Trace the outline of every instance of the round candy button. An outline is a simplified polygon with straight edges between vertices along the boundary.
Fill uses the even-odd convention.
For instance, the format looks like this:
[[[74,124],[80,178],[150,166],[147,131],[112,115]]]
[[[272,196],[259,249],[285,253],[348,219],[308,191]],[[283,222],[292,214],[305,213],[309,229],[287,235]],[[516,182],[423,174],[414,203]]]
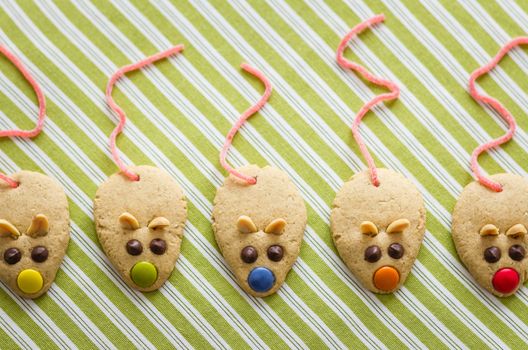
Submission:
[[[271,289],[275,283],[275,277],[272,271],[267,268],[263,267],[258,267],[253,269],[250,273],[248,277],[248,284],[254,291],[259,292],[265,292]]]
[[[503,294],[507,294],[513,292],[517,287],[519,283],[519,275],[514,269],[508,268],[504,268],[497,271],[494,275],[492,281],[493,287],[499,292]]]
[[[42,289],[43,285],[43,280],[42,276],[38,271],[31,269],[27,269],[20,272],[17,278],[17,283],[18,287],[23,293],[28,294],[34,294],[38,292]]]
[[[399,282],[399,277],[400,279],[399,273],[395,268],[388,266],[383,266],[377,270],[374,274],[373,281],[376,288],[382,291],[389,292],[396,288]]]
[[[143,261],[135,264],[130,272],[130,276],[134,283],[138,286],[142,288],[147,288],[151,286],[156,282],[158,275],[157,269],[152,263]]]

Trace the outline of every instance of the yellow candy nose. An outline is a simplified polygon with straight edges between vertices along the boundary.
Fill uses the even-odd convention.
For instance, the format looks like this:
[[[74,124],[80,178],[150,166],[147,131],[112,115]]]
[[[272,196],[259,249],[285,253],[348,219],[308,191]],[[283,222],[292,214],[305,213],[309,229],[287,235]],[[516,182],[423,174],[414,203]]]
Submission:
[[[31,269],[26,269],[19,273],[17,279],[17,283],[19,288],[23,293],[28,294],[34,294],[38,292],[42,289],[43,285],[43,280],[42,276],[38,271]]]

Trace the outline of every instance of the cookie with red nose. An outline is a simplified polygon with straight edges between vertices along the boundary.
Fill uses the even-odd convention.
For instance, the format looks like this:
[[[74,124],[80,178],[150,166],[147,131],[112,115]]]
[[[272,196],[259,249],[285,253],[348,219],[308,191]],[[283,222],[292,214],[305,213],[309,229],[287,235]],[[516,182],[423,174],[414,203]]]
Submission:
[[[187,216],[187,208],[182,189],[170,175],[159,168],[148,166],[136,166],[129,169],[139,175],[139,181],[131,181],[120,173],[110,176],[98,189],[94,203],[94,214],[98,238],[105,252],[126,283],[131,287],[144,292],[158,290],[171,275],[180,252],[184,226]]]
[[[52,179],[45,175],[36,172],[22,171],[11,176],[20,186],[12,188],[4,184],[0,185],[0,250],[0,279],[5,283],[17,294],[23,297],[32,299],[37,298],[46,292],[53,282],[67,249],[70,237],[69,228],[69,212],[67,198],[62,188]]]
[[[453,213],[452,232],[453,239],[459,256],[477,282],[493,294],[502,297],[514,294],[522,285],[526,278],[528,259],[526,259],[528,219],[528,179],[514,174],[498,174],[491,176],[491,179],[501,184],[504,189],[500,192],[495,192],[476,182],[471,183],[465,187],[456,205]]]
[[[214,200],[213,217],[213,227],[217,243],[226,261],[233,271],[243,289],[251,295],[262,297],[275,293],[283,283],[288,273],[299,254],[307,219],[305,204],[297,189],[284,172],[274,167],[259,168],[255,164],[238,169],[241,173],[257,178],[256,184],[249,185],[230,174],[218,190]]]
[[[376,187],[371,182],[368,170],[358,173],[345,183],[336,196],[331,214],[331,227],[334,243],[341,257],[349,269],[366,288],[377,293],[391,293],[400,288],[404,283],[418,254],[425,232],[425,209],[423,199],[420,193],[412,183],[399,173],[386,169],[377,169],[380,185]]]

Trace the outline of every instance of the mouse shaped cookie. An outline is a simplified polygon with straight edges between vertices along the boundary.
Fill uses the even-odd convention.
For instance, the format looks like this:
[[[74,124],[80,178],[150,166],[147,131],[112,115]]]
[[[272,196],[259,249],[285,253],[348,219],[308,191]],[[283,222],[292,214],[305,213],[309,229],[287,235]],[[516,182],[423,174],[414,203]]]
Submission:
[[[517,291],[526,279],[528,263],[526,256],[528,220],[528,179],[514,174],[495,174],[489,178],[502,185],[502,192],[495,192],[474,181],[465,187],[454,209],[452,221],[452,235],[459,257],[479,284],[492,293],[501,297],[509,296]]]
[[[214,200],[213,219],[213,227],[216,240],[224,257],[244,290],[253,296],[264,297],[274,293],[279,289],[299,254],[307,219],[305,204],[297,189],[284,172],[276,168],[268,166],[261,168],[255,165],[249,165],[236,170],[249,176],[256,177],[256,184],[248,184],[232,175],[228,176],[223,185],[218,190]]]
[[[333,239],[340,255],[349,269],[366,288],[377,293],[390,293],[396,291],[405,281],[418,254],[425,231],[425,209],[422,196],[415,186],[401,174],[387,169],[377,169],[380,183],[377,187],[371,183],[368,170],[358,173],[345,183],[336,196],[331,214],[331,227]]]
[[[4,184],[0,185],[0,252],[0,279],[5,283],[17,294],[23,297],[34,299],[45,293],[50,287],[54,280],[67,249],[70,237],[69,228],[69,211],[67,198],[63,190],[54,180],[47,176],[36,172],[22,171],[10,177],[20,184],[15,189]]]
[[[94,212],[97,234],[102,247],[112,263],[128,285],[143,292],[158,290],[171,274],[179,255],[187,213],[186,202],[181,188],[169,174],[159,168],[148,166],[136,166],[129,169],[139,176],[139,181],[132,181],[119,172],[111,176],[98,188],[94,203]]]

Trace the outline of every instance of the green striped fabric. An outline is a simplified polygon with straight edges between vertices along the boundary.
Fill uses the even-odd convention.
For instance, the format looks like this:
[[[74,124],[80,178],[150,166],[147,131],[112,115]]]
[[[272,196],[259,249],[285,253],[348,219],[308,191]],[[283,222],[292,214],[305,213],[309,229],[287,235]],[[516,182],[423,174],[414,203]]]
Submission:
[[[498,116],[474,102],[466,90],[469,73],[489,59],[509,38],[528,33],[528,5],[527,1],[375,0],[246,1],[108,0],[21,0],[0,2],[0,40],[26,64],[43,88],[49,105],[44,133],[32,140],[0,139],[0,171],[11,173],[21,169],[45,172],[63,185],[70,201],[72,240],[54,285],[46,295],[34,301],[17,298],[4,284],[0,284],[0,348],[172,348],[436,348],[526,348],[528,341],[528,290],[523,287],[515,296],[500,300],[479,287],[458,259],[450,235],[451,211],[463,187],[472,180],[469,165],[470,153],[478,144],[504,133],[506,128]],[[356,23],[383,11],[388,20],[352,41],[347,57],[365,65],[376,74],[397,82],[403,90],[399,101],[375,108],[366,118],[361,131],[378,165],[396,170],[412,180],[424,195],[428,212],[427,232],[420,254],[404,287],[393,295],[378,296],[362,288],[341,261],[331,239],[328,222],[332,200],[344,181],[366,167],[348,126],[364,101],[382,91],[337,66],[334,56],[340,38]],[[179,43],[187,45],[184,53],[121,79],[113,96],[129,115],[128,124],[118,143],[128,164],[150,164],[165,169],[181,184],[189,201],[189,218],[179,259],[171,278],[158,293],[141,294],[127,287],[105,257],[95,235],[91,203],[98,185],[117,170],[106,143],[117,119],[105,104],[103,91],[109,75],[119,67]],[[210,224],[212,200],[226,174],[217,158],[224,136],[238,116],[262,94],[261,84],[238,68],[243,60],[263,71],[275,86],[270,102],[241,129],[229,158],[233,164],[272,164],[288,172],[307,203],[309,218],[300,256],[279,293],[265,299],[252,298],[241,290],[217,248]],[[490,75],[478,81],[484,91],[502,100],[519,122],[519,131],[511,143],[479,159],[487,173],[510,172],[525,175],[528,170],[528,55],[517,48]],[[0,129],[33,126],[38,108],[33,91],[4,57],[0,63]]]

